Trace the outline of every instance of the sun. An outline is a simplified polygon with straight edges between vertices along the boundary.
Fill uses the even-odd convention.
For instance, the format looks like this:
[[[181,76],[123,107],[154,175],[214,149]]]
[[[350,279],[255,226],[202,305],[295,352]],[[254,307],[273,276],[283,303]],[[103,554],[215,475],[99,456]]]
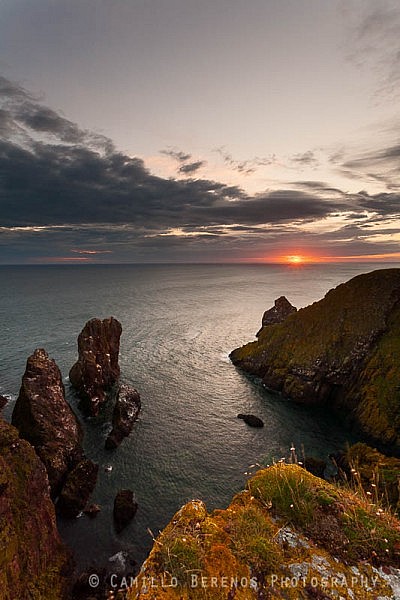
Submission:
[[[286,257],[287,262],[291,264],[300,264],[304,262],[304,257],[303,257],[300,255],[291,255]]]

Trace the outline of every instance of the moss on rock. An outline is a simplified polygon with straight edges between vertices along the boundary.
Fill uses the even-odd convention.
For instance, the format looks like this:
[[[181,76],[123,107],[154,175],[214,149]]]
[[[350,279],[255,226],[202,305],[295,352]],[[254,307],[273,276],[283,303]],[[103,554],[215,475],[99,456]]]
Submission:
[[[265,385],[299,402],[308,403],[329,403],[347,421],[353,422],[372,440],[383,448],[400,454],[400,363],[398,359],[400,348],[400,269],[385,269],[358,276],[328,292],[323,299],[291,315],[282,323],[265,327],[260,334],[259,339],[233,351],[230,356],[235,364],[251,374],[261,377]]]
[[[67,597],[72,563],[70,554],[61,541],[57,530],[54,507],[49,494],[49,484],[44,466],[29,443],[19,438],[17,430],[0,418],[0,600],[30,599],[35,600],[59,600]]]
[[[258,472],[248,481],[247,489],[236,495],[227,509],[207,513],[204,503],[197,501],[190,502],[180,509],[154,543],[153,548],[140,573],[126,594],[127,600],[183,600],[208,599],[212,600],[279,599],[325,599],[336,598],[372,600],[378,598],[395,599],[400,580],[400,525],[399,521],[349,490],[339,488],[312,475],[297,465],[278,464]]]

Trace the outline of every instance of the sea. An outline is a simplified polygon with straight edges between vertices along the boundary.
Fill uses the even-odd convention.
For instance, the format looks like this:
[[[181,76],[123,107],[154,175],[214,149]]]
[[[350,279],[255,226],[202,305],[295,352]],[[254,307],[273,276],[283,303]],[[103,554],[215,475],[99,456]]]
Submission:
[[[28,356],[37,348],[44,348],[56,361],[62,372],[68,401],[82,422],[85,432],[84,446],[87,456],[99,464],[99,479],[91,500],[101,505],[101,511],[95,519],[81,516],[71,521],[59,520],[61,536],[73,550],[79,568],[107,565],[110,557],[122,551],[141,564],[152,545],[152,540],[183,504],[192,499],[202,499],[209,510],[226,507],[233,495],[245,487],[247,478],[259,467],[289,456],[292,443],[300,459],[305,455],[326,459],[329,454],[358,439],[326,409],[301,406],[265,389],[259,381],[250,378],[231,364],[228,355],[233,349],[255,339],[263,314],[281,294],[299,308],[321,299],[328,290],[358,274],[385,267],[377,264],[334,264],[273,265],[269,264],[157,265],[84,265],[0,266],[2,292],[0,298],[0,393],[10,398],[2,415],[10,421]],[[97,418],[85,419],[79,410],[77,399],[69,383],[68,372],[77,357],[77,336],[87,321],[92,317],[104,318],[112,315],[122,323],[120,359],[122,381],[135,386],[141,395],[142,411],[130,436],[114,451],[105,450],[104,443],[111,426],[112,407],[108,406]],[[112,514],[115,495],[119,489],[133,489],[139,506],[138,512],[129,526],[119,536],[114,531]],[[264,429],[252,429],[237,417],[238,413],[253,413],[265,422]]]

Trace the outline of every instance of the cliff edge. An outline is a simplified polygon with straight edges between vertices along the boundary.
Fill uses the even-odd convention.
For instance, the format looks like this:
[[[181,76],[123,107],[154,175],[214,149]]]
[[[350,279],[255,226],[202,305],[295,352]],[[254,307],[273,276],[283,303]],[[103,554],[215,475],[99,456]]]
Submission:
[[[19,438],[17,430],[0,418],[0,596],[0,600],[30,599],[41,600],[61,600],[68,598],[72,568],[72,561],[70,553],[62,543],[57,530],[54,507],[49,494],[49,483],[44,465],[28,442]]]
[[[257,473],[248,482],[246,490],[236,495],[227,509],[208,513],[203,502],[194,500],[182,507],[155,541],[153,548],[140,573],[131,585],[127,595],[127,600],[184,600],[206,598],[215,600],[306,599],[327,600],[331,598],[374,600],[378,598],[396,599],[400,588],[400,522],[353,492],[333,485],[312,475],[296,464],[279,463]]]
[[[372,441],[384,450],[400,455],[400,363],[399,359],[400,343],[400,269],[383,269],[360,275],[328,292],[323,299],[286,317],[282,323],[268,325],[262,328],[258,340],[233,351],[230,356],[233,363],[245,371],[260,378],[267,387],[280,392],[296,401],[311,404],[327,404],[338,412],[346,421],[355,425]]]

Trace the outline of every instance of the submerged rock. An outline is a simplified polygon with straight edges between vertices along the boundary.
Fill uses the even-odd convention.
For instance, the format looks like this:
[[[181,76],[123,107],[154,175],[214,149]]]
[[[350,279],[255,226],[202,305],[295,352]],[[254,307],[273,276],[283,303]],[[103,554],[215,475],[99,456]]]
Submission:
[[[0,411],[5,407],[8,401],[7,398],[2,395],[0,395]]]
[[[37,349],[28,359],[19,394],[12,415],[12,424],[17,427],[21,437],[30,442],[36,451],[46,468],[53,497],[57,496],[61,489],[68,472],[84,457],[81,443],[83,435],[81,427],[74,413],[65,399],[64,387],[60,371],[54,360],[50,358],[44,349]]]
[[[262,420],[258,417],[254,415],[250,414],[242,414],[242,413],[237,415],[237,418],[241,419],[248,425],[252,427],[260,428],[264,427],[264,424]]]
[[[400,363],[398,359],[400,348],[400,269],[385,269],[358,276],[328,292],[324,299],[296,312],[281,323],[269,325],[261,331],[258,340],[233,351],[230,356],[233,363],[247,372],[262,379],[264,385],[296,401],[309,404],[328,404],[347,422],[353,424],[382,449],[400,454]]]
[[[126,489],[119,491],[114,501],[114,507],[113,512],[115,529],[118,534],[128,525],[135,515],[138,508],[138,504],[134,499],[134,495],[133,491]]]
[[[70,518],[76,517],[86,506],[89,498],[95,487],[97,480],[99,466],[88,459],[84,459],[69,473],[58,500],[57,507],[60,514],[65,517]]]
[[[290,303],[284,295],[275,300],[273,307],[265,312],[262,319],[262,325],[261,329],[257,332],[256,336],[258,337],[265,327],[274,324],[281,323],[290,315],[297,312],[297,308]]]
[[[118,362],[120,339],[122,328],[117,318],[111,317],[103,320],[94,318],[87,322],[78,337],[78,360],[71,369],[69,375],[71,384],[76,388],[77,392],[83,403],[83,407],[90,415],[94,416],[98,414],[101,406],[107,399],[107,394],[118,381],[120,373],[120,368]]]
[[[83,509],[83,513],[86,515],[91,518],[95,518],[97,515],[101,510],[101,508],[99,504],[93,503],[88,505]]]
[[[44,465],[28,442],[20,438],[17,430],[0,418],[0,597],[5,600],[32,598],[39,600],[63,600],[69,597],[69,582],[72,575],[73,564],[71,554],[63,544],[57,530],[54,506],[49,495],[49,483]]]
[[[119,389],[117,398],[113,413],[113,417],[112,421],[113,427],[105,442],[106,449],[113,449],[119,446],[122,441],[132,430],[134,423],[137,419],[139,414],[141,405],[140,396],[136,389],[125,384],[122,384]]]

